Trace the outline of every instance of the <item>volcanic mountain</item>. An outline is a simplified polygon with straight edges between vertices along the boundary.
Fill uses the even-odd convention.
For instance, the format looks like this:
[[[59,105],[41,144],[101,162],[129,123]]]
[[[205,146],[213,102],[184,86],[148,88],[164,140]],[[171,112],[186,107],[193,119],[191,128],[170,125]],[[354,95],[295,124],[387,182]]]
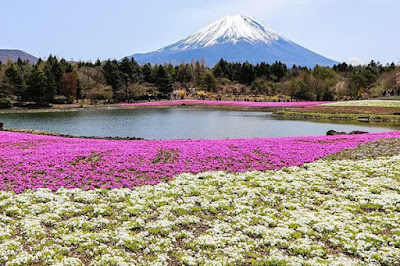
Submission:
[[[9,59],[15,62],[19,58],[24,61],[27,60],[31,63],[36,63],[38,60],[39,59],[30,54],[20,50],[10,49],[0,49],[0,60],[2,63],[6,63],[8,59]]]
[[[291,67],[293,65],[312,67],[316,65],[331,66],[337,63],[337,62],[322,56],[313,52],[274,32],[248,16],[236,15],[232,16],[226,16],[182,40],[153,52],[132,55],[127,58],[133,58],[141,64],[147,63],[160,64],[171,63],[175,65],[185,62],[190,62],[192,59],[197,60],[204,58],[207,66],[213,66],[222,58],[230,62],[243,62],[258,63],[262,62],[273,63],[276,61],[280,61]]]

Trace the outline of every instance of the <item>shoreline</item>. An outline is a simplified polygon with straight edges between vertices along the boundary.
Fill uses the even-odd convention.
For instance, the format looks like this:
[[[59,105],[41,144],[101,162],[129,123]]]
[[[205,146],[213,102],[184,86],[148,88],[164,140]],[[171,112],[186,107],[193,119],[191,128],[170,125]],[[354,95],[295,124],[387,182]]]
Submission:
[[[44,108],[32,109],[20,108],[0,109],[0,114],[28,113],[40,113],[63,112],[74,112],[85,111],[108,110],[113,110],[136,109],[172,109],[176,108],[185,109],[201,109],[237,111],[260,111],[271,112],[280,110],[284,110],[289,109],[284,107],[258,107],[236,106],[227,106],[219,105],[221,106],[197,105],[170,105],[156,106],[158,105],[150,106],[124,106],[112,104],[112,105],[83,106],[82,108],[73,106],[74,107],[64,107],[60,108],[56,107]],[[293,108],[302,108],[300,107],[290,107]]]
[[[45,131],[30,129],[23,129],[7,128],[2,129],[4,130],[0,130],[0,132],[6,132],[23,133],[37,135],[50,136],[66,138],[79,139],[84,139],[105,140],[146,140],[146,139],[139,137],[117,137],[119,136],[113,137],[109,136],[105,137],[93,136],[80,136],[71,134],[67,134],[50,131]]]
[[[306,121],[322,121],[320,120],[333,121],[366,122],[371,123],[395,123],[395,125],[400,125],[400,115],[377,113],[356,113],[320,112],[312,111],[312,107],[326,107],[325,102],[249,102],[239,101],[235,102],[231,101],[212,101],[190,100],[174,100],[170,101],[146,102],[127,104],[121,103],[117,104],[95,105],[83,105],[77,104],[55,105],[52,107],[46,107],[34,109],[15,107],[8,109],[0,109],[0,114],[19,114],[42,113],[72,112],[89,111],[115,110],[136,109],[186,109],[235,111],[246,112],[271,112],[272,115],[283,119],[292,119]]]
[[[187,108],[224,110],[247,111],[269,111],[304,108],[306,106],[314,106],[323,104],[327,102],[258,102],[236,101],[222,101],[200,100],[189,99],[187,100],[176,100],[152,102],[129,103],[107,104],[103,105],[99,104],[95,105],[67,104],[56,104],[51,107],[32,108],[32,109],[18,107],[14,107],[7,109],[0,109],[0,114],[5,113],[35,113],[58,112],[77,111],[96,110],[119,109],[129,109],[162,108]]]
[[[284,118],[289,119],[297,119],[310,121],[314,120],[317,121],[321,120],[340,121],[358,122],[375,123],[394,123],[400,126],[400,115],[375,114],[371,113],[372,114],[364,114],[350,113],[346,114],[336,113],[327,113],[307,112],[306,110],[297,112],[289,110],[280,110],[274,113],[274,115]]]
[[[328,137],[332,136],[328,134],[318,135],[296,136],[270,137],[255,137],[233,138],[224,138],[220,139],[216,138],[206,139],[200,139],[196,138],[192,139],[148,139],[140,137],[124,137],[114,136],[116,137],[108,136],[103,137],[99,136],[82,136],[51,131],[46,131],[31,129],[3,128],[0,132],[6,132],[27,134],[43,136],[57,137],[62,138],[74,139],[91,140],[105,140],[138,141],[166,141],[164,142],[173,141],[202,141],[235,140],[263,139],[281,139],[298,138],[305,137],[303,138]],[[399,130],[392,130],[377,132],[366,132],[358,135],[372,135],[376,134],[389,133],[400,132],[400,127]],[[350,133],[343,134],[332,135],[334,136],[350,136],[355,135]],[[296,118],[292,120],[297,120]]]

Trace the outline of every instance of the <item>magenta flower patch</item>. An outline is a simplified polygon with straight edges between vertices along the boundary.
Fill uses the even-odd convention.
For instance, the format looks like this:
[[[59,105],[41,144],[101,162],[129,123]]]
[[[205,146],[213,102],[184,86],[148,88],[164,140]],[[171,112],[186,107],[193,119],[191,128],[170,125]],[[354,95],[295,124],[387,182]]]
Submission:
[[[155,184],[169,180],[180,173],[197,173],[211,171],[244,172],[254,170],[267,170],[300,165],[348,148],[354,148],[359,144],[384,138],[400,137],[400,132],[393,132],[357,135],[309,137],[236,139],[218,140],[169,140],[129,141],[62,138],[58,137],[9,132],[0,132],[0,190],[11,190],[18,193],[28,189],[48,188],[55,191],[62,186],[69,189],[76,188],[88,189],[101,188],[117,188],[126,187],[130,188],[141,185]]]
[[[183,105],[181,104],[190,105],[199,105],[222,106],[235,106],[252,107],[256,107],[260,108],[265,107],[306,107],[319,105],[324,104],[331,103],[333,102],[309,101],[311,102],[258,102],[236,101],[221,101],[199,100],[171,100],[173,101],[150,102],[141,103],[123,104],[118,104],[121,106],[166,106]]]

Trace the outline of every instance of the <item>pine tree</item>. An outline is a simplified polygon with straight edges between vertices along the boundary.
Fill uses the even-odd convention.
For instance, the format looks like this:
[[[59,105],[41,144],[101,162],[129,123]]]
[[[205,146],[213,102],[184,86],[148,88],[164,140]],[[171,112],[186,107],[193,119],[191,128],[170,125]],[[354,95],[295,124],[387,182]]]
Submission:
[[[212,72],[209,72],[205,74],[203,80],[204,84],[206,87],[207,91],[215,91],[217,82]]]
[[[19,100],[22,100],[26,90],[26,83],[24,78],[18,70],[14,63],[8,66],[9,67],[5,70],[5,74],[11,83],[11,92],[9,93],[13,94],[18,97]]]
[[[118,94],[121,87],[121,71],[119,70],[118,63],[116,60],[110,61],[112,60],[107,60],[103,67],[102,71],[104,76],[106,80],[106,83],[112,87],[113,91],[113,98],[116,99]]]
[[[162,65],[160,65],[157,70],[156,77],[156,84],[162,96],[167,96],[172,93],[173,87],[172,88],[173,82],[172,77],[167,73]]]
[[[27,81],[26,99],[31,100],[41,104],[45,103],[45,90],[47,86],[46,78],[44,74],[43,69],[42,71],[37,63],[34,68]]]
[[[155,81],[152,75],[152,67],[150,63],[145,63],[147,64],[143,65],[141,72],[142,72],[143,78],[144,81],[150,83],[154,83]]]
[[[240,72],[239,79],[240,83],[247,84],[249,85],[250,84],[254,81],[255,77],[255,73],[253,65],[247,62],[244,62],[242,66]]]
[[[222,59],[220,59],[220,61],[214,66],[212,70],[215,77],[220,78],[227,78],[231,80],[233,79],[233,75],[230,66],[226,60]]]

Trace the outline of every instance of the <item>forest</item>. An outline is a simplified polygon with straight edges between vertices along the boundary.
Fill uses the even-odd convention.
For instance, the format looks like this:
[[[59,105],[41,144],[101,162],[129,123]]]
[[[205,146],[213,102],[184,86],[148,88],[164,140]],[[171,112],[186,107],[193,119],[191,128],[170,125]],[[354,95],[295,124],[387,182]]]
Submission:
[[[363,99],[387,96],[395,97],[400,95],[400,67],[393,63],[385,65],[372,61],[366,65],[355,66],[343,63],[330,67],[316,66],[312,69],[294,65],[290,67],[278,61],[272,64],[262,63],[254,65],[249,63],[231,63],[222,59],[212,68],[207,67],[204,60],[185,63],[175,66],[171,64],[165,65],[138,64],[134,59],[112,60],[89,62],[69,62],[51,55],[45,60],[41,59],[35,64],[20,60],[13,62],[0,63],[0,108],[16,106],[26,107],[35,106],[48,106],[52,104],[84,103],[91,104],[145,101],[165,99],[183,99],[188,98],[222,100],[277,101],[321,101]]]

